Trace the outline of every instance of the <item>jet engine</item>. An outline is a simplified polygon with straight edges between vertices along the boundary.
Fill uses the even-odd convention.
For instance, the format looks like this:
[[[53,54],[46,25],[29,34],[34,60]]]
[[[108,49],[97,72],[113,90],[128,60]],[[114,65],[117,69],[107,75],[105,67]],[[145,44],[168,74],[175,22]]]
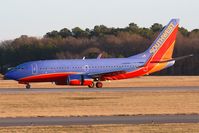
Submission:
[[[91,77],[84,75],[69,75],[66,80],[67,81],[62,82],[64,81],[60,82],[55,82],[56,85],[77,85],[88,86],[93,84],[93,79]]]

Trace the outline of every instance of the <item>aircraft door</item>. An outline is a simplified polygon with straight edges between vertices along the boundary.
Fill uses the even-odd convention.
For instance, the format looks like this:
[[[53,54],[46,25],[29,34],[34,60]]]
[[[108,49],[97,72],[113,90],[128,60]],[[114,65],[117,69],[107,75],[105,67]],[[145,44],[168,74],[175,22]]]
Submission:
[[[32,74],[37,74],[38,70],[37,64],[32,64]]]
[[[90,66],[87,65],[83,66],[84,73],[85,72],[89,72],[89,67]]]

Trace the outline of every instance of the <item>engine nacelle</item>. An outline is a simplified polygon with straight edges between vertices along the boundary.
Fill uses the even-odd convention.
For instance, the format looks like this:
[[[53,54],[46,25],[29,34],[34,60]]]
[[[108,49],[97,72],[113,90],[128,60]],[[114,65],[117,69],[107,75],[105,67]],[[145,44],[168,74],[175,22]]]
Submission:
[[[93,83],[93,79],[88,76],[82,75],[71,75],[69,76],[68,77],[68,84],[71,85],[86,85],[84,86],[91,85]]]
[[[81,86],[79,85],[86,86],[91,85],[93,83],[93,79],[91,77],[84,75],[70,75],[68,76],[66,81],[55,82],[56,85],[76,85],[79,86],[77,85]]]

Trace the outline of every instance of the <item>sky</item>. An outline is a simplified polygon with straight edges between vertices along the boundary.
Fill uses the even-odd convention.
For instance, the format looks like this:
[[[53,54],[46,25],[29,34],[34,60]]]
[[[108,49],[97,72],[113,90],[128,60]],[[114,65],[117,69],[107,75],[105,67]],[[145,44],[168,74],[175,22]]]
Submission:
[[[199,15],[198,17],[199,9],[199,0],[0,0],[0,41],[17,38],[23,35],[33,36],[38,37],[42,37],[46,33],[53,30],[59,30],[65,27],[71,29],[75,27],[79,27],[83,29],[88,28],[93,29],[94,26],[103,24],[109,27],[126,27],[129,23],[134,22],[140,27],[149,27],[155,23],[160,23],[164,25],[168,23],[171,18],[180,18],[180,26],[191,30],[199,28]]]

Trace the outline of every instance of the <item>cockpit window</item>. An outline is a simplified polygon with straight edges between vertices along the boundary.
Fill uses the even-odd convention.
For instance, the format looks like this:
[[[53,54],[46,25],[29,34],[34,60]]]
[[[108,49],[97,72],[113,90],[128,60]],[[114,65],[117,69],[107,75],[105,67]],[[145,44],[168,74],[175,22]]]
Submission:
[[[23,67],[17,67],[14,69],[19,70],[23,70],[25,68]]]

